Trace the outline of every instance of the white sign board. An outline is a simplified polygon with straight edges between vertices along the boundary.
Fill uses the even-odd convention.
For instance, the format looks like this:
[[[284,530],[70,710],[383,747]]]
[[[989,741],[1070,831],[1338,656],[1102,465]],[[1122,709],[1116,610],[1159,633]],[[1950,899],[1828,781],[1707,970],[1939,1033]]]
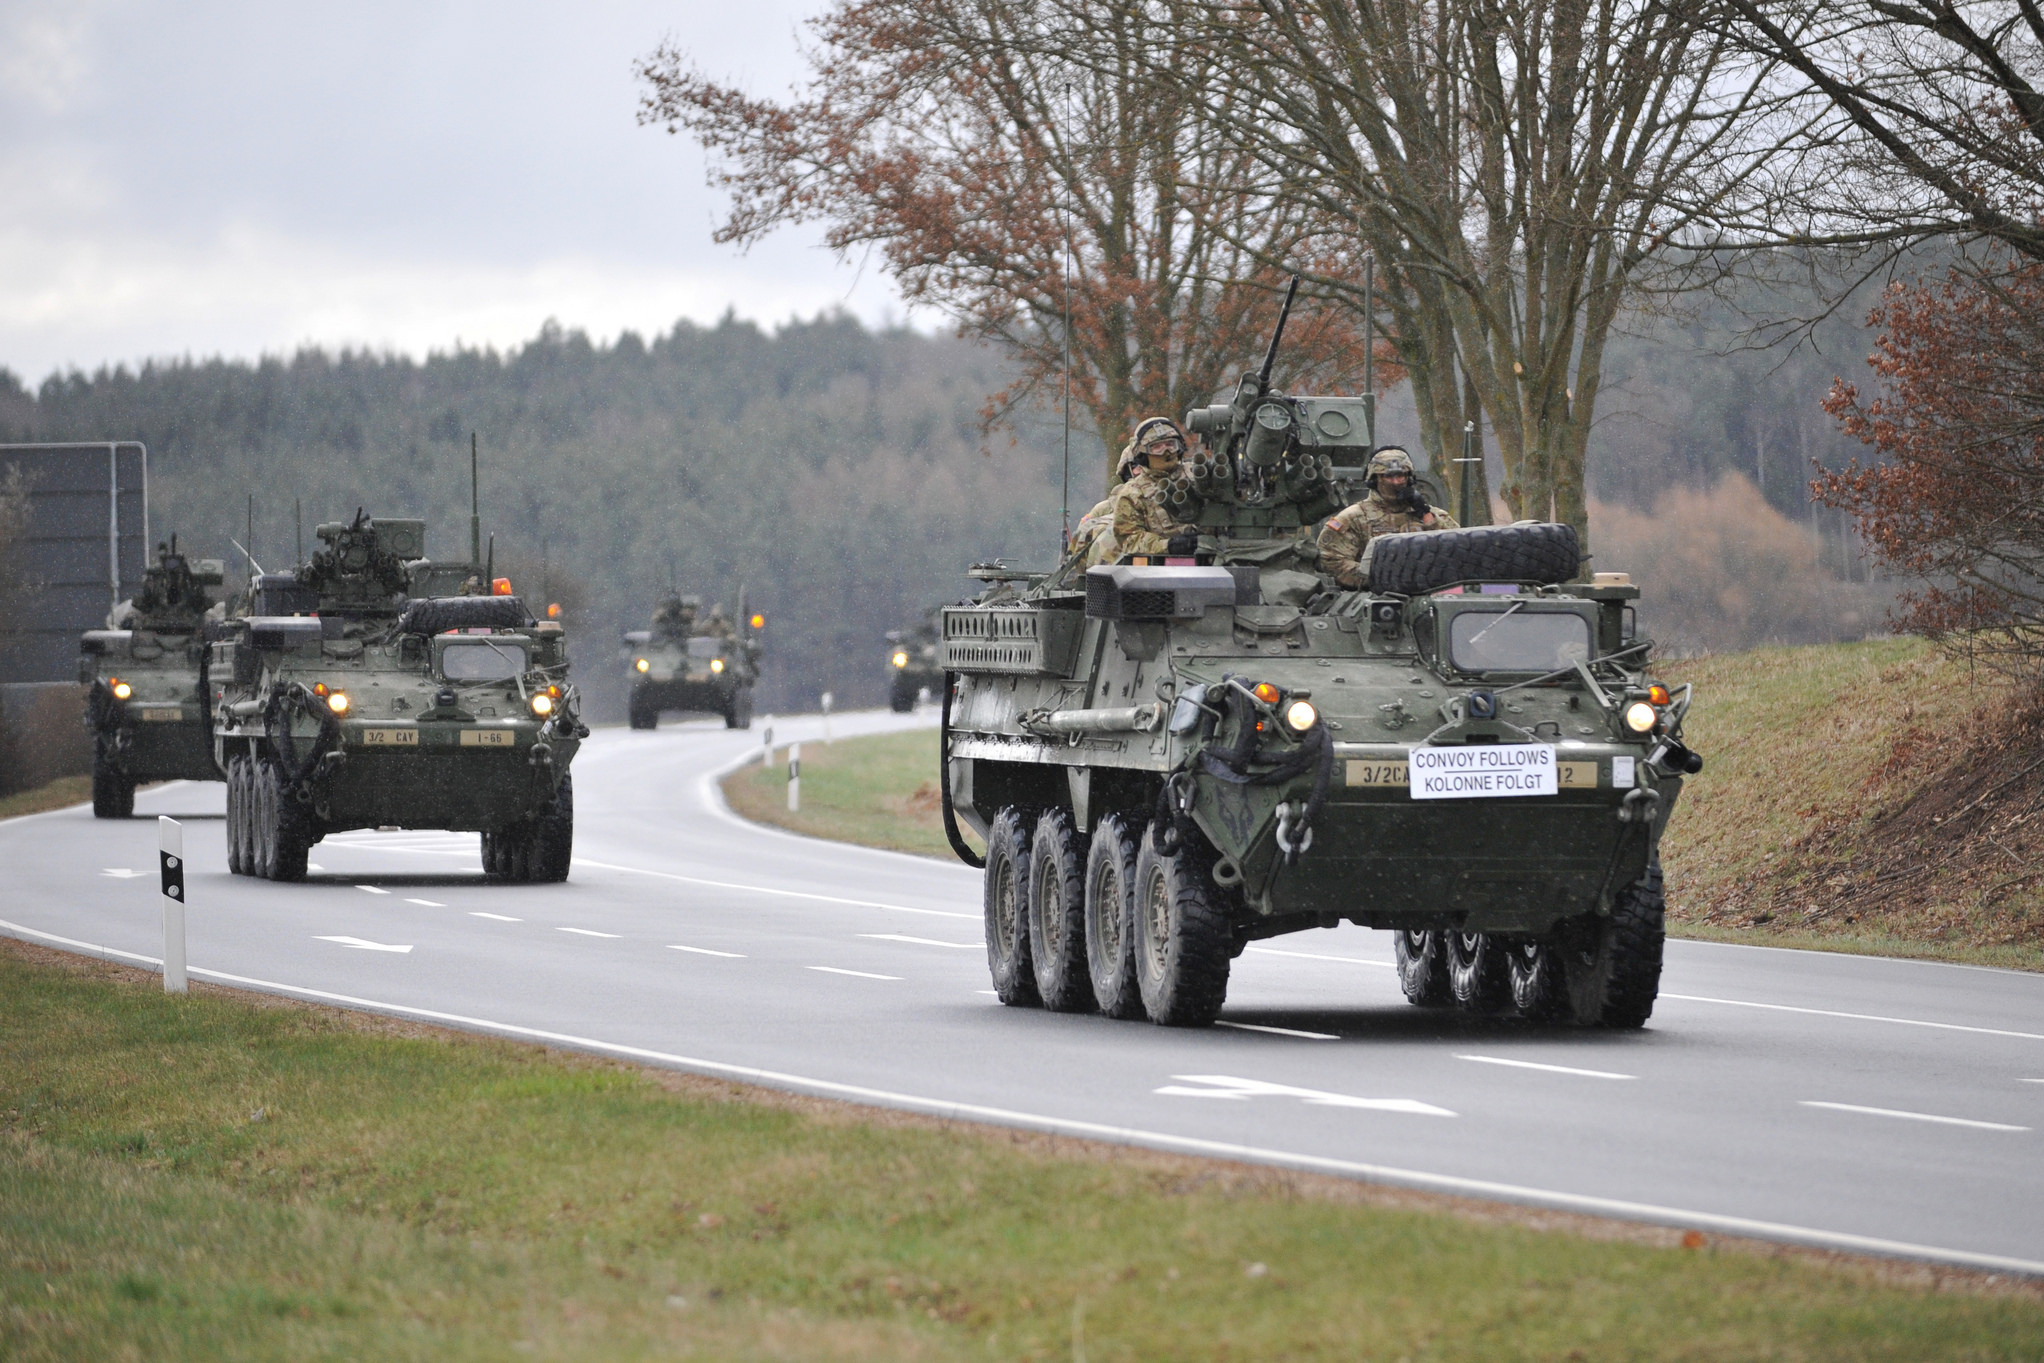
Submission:
[[[1547,744],[1472,744],[1436,747],[1418,746],[1409,751],[1410,793],[1412,799],[1445,799],[1555,795],[1559,789],[1555,746]]]

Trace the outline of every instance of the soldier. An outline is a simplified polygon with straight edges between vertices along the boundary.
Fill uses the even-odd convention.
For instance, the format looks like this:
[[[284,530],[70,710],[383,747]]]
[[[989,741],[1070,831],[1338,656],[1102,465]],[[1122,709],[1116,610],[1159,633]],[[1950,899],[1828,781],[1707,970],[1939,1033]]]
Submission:
[[[1389,446],[1377,450],[1366,469],[1370,494],[1327,520],[1318,538],[1322,572],[1332,576],[1341,587],[1357,590],[1368,585],[1359,561],[1368,542],[1377,535],[1460,528],[1457,521],[1445,511],[1431,508],[1417,485],[1411,458],[1405,450]]]
[[[730,641],[736,638],[735,630],[725,616],[722,604],[714,604],[707,619],[695,632],[700,636],[713,637],[726,641]]]
[[[1110,492],[1083,515],[1074,529],[1067,549],[1067,559],[1082,558],[1086,567],[1112,561],[1118,555],[1111,532],[1115,494],[1128,476],[1132,463],[1134,451],[1132,445],[1125,446],[1118,460]]]
[[[684,597],[671,589],[656,606],[651,629],[655,636],[664,639],[685,639],[693,633],[699,602],[695,597]]]
[[[1113,494],[1112,531],[1115,555],[1191,554],[1196,546],[1198,527],[1177,520],[1165,502],[1166,481],[1176,474],[1188,444],[1177,423],[1166,417],[1150,417],[1139,423],[1130,442],[1132,467],[1127,481]]]

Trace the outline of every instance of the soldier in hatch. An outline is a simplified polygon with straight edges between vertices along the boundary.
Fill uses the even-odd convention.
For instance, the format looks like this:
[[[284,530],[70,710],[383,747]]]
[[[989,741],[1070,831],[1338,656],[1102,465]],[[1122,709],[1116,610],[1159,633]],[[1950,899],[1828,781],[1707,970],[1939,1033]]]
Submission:
[[[726,641],[734,640],[736,636],[734,628],[725,616],[722,604],[714,604],[707,619],[695,630],[698,636],[714,637]]]
[[[1196,545],[1198,527],[1175,519],[1164,499],[1168,480],[1177,473],[1188,444],[1177,422],[1165,417],[1150,417],[1138,424],[1131,440],[1132,466],[1127,481],[1114,493],[1111,530],[1115,555],[1191,555]]]
[[[1111,531],[1115,498],[1131,469],[1134,451],[1133,445],[1125,446],[1118,460],[1111,489],[1108,494],[1083,515],[1074,529],[1067,551],[1067,560],[1081,557],[1086,567],[1112,562],[1119,554]]]
[[[1326,520],[1318,539],[1321,569],[1345,589],[1360,589],[1368,585],[1360,563],[1366,545],[1378,535],[1461,528],[1446,511],[1430,507],[1418,486],[1409,453],[1396,447],[1385,447],[1376,451],[1367,467],[1368,496]]]
[[[684,640],[693,633],[699,602],[695,597],[684,597],[671,589],[657,605],[653,615],[652,630],[655,637],[665,640]]]

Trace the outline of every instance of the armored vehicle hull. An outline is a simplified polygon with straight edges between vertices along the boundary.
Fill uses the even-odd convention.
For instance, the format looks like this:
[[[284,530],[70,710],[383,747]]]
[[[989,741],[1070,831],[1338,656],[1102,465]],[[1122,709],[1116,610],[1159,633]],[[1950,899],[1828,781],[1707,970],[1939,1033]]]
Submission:
[[[897,713],[909,713],[925,693],[935,696],[944,683],[944,671],[940,655],[940,609],[931,611],[928,621],[914,628],[888,632],[888,675],[890,708]]]
[[[702,635],[681,639],[660,639],[643,630],[626,634],[624,654],[628,669],[628,718],[631,728],[656,728],[661,712],[705,712],[720,715],[730,729],[749,729],[753,716],[753,687],[758,675],[750,640]]]

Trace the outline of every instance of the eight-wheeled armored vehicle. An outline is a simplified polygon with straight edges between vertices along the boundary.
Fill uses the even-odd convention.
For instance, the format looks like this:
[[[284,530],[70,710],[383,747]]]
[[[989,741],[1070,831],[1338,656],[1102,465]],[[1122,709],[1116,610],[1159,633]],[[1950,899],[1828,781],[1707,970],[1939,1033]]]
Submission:
[[[365,826],[481,831],[484,868],[494,879],[559,882],[568,875],[573,833],[572,761],[588,729],[581,723],[561,626],[535,620],[516,595],[410,598],[411,566],[424,558],[425,523],[410,519],[368,519],[358,512],[353,521],[319,525],[320,549],[294,573],[258,577],[250,616],[234,624],[212,657],[215,760],[227,774],[229,863],[233,872],[284,880],[303,878],[309,848],[328,833]]]
[[[909,629],[888,631],[887,635],[890,709],[899,713],[910,713],[924,693],[936,694],[943,684],[943,667],[940,655],[942,607],[929,610],[923,622]]]
[[[625,632],[620,655],[626,666],[628,722],[635,729],[655,729],[661,711],[694,711],[721,714],[728,728],[748,729],[753,719],[753,693],[762,646],[756,616],[748,614],[741,589],[737,623],[718,630],[695,618],[694,598],[669,597],[656,612],[653,629]]]
[[[219,560],[192,559],[180,551],[174,538],[160,546],[136,596],[119,604],[109,615],[106,629],[87,631],[82,636],[78,680],[87,687],[84,722],[93,735],[93,813],[100,818],[129,817],[137,783],[168,779],[219,780],[223,775],[213,761],[206,633],[224,613],[207,594],[223,582],[223,566]]]
[[[1656,998],[1664,937],[1659,841],[1687,776],[1702,763],[1680,740],[1691,694],[1658,685],[1630,621],[1636,590],[1618,573],[1583,582],[1573,529],[1533,523],[1381,536],[1368,545],[1365,589],[1343,591],[1317,572],[1312,524],[1338,509],[1337,471],[1366,463],[1372,414],[1362,398],[1286,396],[1269,387],[1282,319],[1260,372],[1246,373],[1231,401],[1189,414],[1201,444],[1171,493],[1180,518],[1200,527],[1196,554],[1034,574],[982,570],[992,584],[976,603],[943,611],[942,789],[947,830],[962,859],[981,864],[956,827],[961,820],[984,838],[984,926],[993,984],[1002,1001],[1194,1026],[1212,1022],[1224,1002],[1232,958],[1253,940],[1346,922],[1393,931],[1403,988],[1410,1001],[1629,1028],[1644,1023]]]

